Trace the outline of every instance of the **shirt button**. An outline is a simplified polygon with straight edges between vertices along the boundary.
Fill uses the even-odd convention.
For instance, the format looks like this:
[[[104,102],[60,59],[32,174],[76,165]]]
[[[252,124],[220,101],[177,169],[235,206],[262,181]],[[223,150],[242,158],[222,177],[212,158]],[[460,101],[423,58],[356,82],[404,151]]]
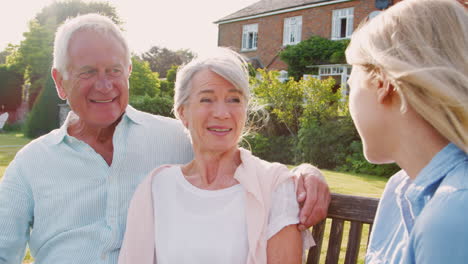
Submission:
[[[101,254],[101,259],[104,260],[106,259],[106,254],[104,253]]]

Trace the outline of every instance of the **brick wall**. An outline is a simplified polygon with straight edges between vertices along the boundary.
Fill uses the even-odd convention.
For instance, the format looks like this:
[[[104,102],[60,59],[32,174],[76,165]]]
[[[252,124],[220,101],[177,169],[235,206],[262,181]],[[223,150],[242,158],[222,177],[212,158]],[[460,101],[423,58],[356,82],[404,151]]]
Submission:
[[[302,40],[307,39],[313,35],[329,38],[331,37],[332,17],[332,11],[336,9],[354,7],[354,28],[356,28],[363,19],[367,17],[369,13],[376,10],[374,0],[356,0],[348,2],[317,7],[281,14],[219,25],[218,46],[230,47],[249,58],[258,58],[264,66],[269,69],[282,70],[287,70],[287,65],[278,58],[278,52],[282,49],[283,39],[283,26],[285,18],[296,16],[302,16]],[[242,25],[258,23],[258,42],[256,51],[241,52],[242,32]]]

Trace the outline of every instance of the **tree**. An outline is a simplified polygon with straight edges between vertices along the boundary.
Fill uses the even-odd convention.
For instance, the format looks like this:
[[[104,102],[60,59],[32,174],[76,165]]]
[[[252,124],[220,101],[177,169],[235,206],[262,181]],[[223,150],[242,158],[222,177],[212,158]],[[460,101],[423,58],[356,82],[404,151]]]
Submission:
[[[306,67],[312,65],[328,64],[345,63],[344,51],[349,43],[349,40],[339,40],[337,41],[331,40],[317,36],[312,36],[312,37],[297,44],[292,46],[288,45],[279,55],[282,60],[288,64],[288,71],[289,75],[294,77],[295,80],[299,80],[305,73],[311,73],[312,69]]]
[[[195,57],[194,53],[187,49],[182,49],[175,51],[170,50],[166,48],[161,48],[156,46],[152,46],[150,50],[142,54],[142,59],[148,62],[153,72],[157,72],[160,74],[161,78],[165,78],[168,70],[174,65],[179,66],[188,62]]]
[[[45,87],[41,91],[36,102],[33,107],[27,118],[25,125],[25,135],[31,138],[35,138],[40,136],[46,134],[52,130],[59,127],[58,114],[58,104],[63,102],[57,95],[54,82],[51,76],[46,79]]]
[[[161,80],[161,88],[160,86],[161,91],[161,95],[164,95],[173,98],[174,96],[175,91],[174,90],[176,78],[177,71],[179,67],[180,66],[173,65],[167,72],[166,76],[166,80]]]
[[[140,59],[134,56],[132,59],[132,71],[129,82],[130,82],[130,96],[142,96],[147,95],[150,97],[154,97],[160,93],[160,81],[158,78],[158,73],[152,72],[149,66],[148,62],[140,60]]]
[[[35,18],[40,25],[54,24],[58,25],[65,21],[68,18],[90,13],[98,13],[105,16],[109,17],[112,21],[118,25],[122,25],[122,20],[118,16],[115,7],[110,5],[108,2],[85,2],[78,0],[68,0],[66,1],[56,1],[49,5],[45,7],[37,14]]]
[[[60,2],[54,2],[50,5],[42,9],[29,24],[29,30],[23,34],[25,39],[19,44],[18,52],[14,54],[14,58],[7,57],[7,61],[24,71],[25,81],[29,88],[25,94],[31,108],[37,96],[42,89],[50,73],[49,69],[51,69],[54,35],[59,25],[69,17],[73,17],[79,14],[96,13],[100,13],[109,17],[119,25],[121,22],[117,15],[114,7],[107,3],[87,3],[75,0]]]
[[[279,72],[275,71],[267,71],[260,69],[258,70],[261,76],[260,80],[256,78],[251,78],[251,83],[253,88],[253,92],[256,99],[261,105],[265,105],[268,112],[274,115],[274,117],[286,127],[291,136],[295,137],[299,128],[299,121],[303,111],[302,103],[304,99],[304,91],[302,86],[297,82],[293,80],[290,80],[284,83],[279,80]]]
[[[1,51],[0,54],[0,65],[3,64],[7,63],[6,62],[6,57],[8,56],[8,52],[5,50],[3,51]]]
[[[21,103],[22,97],[22,93],[23,75],[14,68],[7,65],[0,65],[0,106],[4,106],[6,111],[13,111],[18,108]]]

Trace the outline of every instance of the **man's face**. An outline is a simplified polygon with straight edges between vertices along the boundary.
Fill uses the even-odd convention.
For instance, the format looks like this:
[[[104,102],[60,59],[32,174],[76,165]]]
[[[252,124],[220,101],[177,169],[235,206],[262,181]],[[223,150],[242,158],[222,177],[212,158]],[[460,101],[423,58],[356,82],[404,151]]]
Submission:
[[[81,31],[74,34],[69,43],[68,50],[69,61],[68,62],[68,74],[67,79],[64,79],[62,74],[54,70],[53,74],[59,95],[63,99],[68,99],[71,109],[78,115],[81,122],[85,125],[96,128],[104,128],[109,126],[118,120],[125,110],[128,103],[129,93],[129,84],[128,80],[131,72],[131,66],[126,59],[124,47],[111,35],[103,36],[97,33],[89,31]]]

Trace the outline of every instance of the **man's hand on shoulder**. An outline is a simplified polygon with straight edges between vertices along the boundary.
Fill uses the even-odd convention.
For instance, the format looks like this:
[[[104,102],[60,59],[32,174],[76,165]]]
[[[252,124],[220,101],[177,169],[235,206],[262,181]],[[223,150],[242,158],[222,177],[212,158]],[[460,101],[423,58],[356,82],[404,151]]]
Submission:
[[[320,170],[309,164],[302,164],[292,170],[297,176],[297,199],[301,207],[300,216],[300,223],[298,226],[299,230],[303,230],[317,224],[322,220],[326,218],[329,205],[331,198],[328,186],[324,177]]]

